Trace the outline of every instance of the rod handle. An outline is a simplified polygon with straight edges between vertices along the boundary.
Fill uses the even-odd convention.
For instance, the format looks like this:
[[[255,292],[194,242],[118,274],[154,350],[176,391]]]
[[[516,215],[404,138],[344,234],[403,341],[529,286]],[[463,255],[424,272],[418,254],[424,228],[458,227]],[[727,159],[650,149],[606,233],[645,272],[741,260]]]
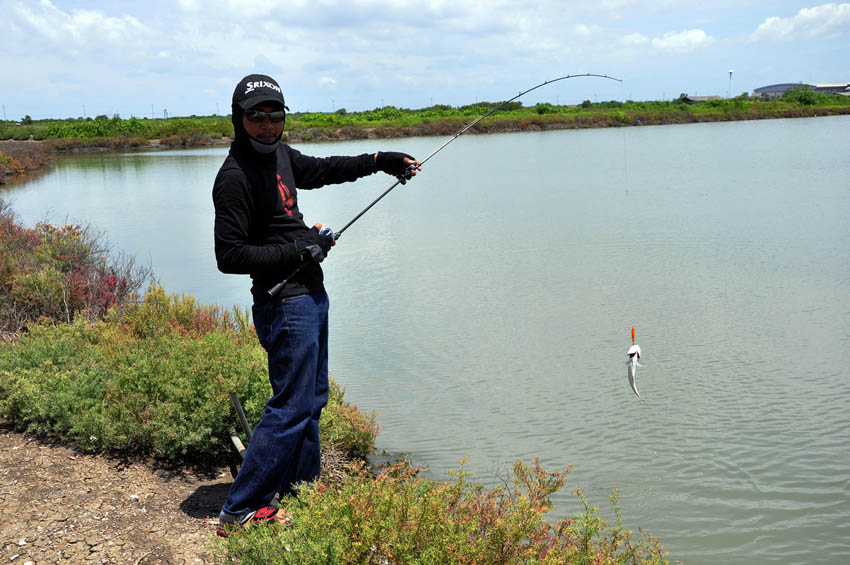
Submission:
[[[242,428],[249,442],[251,441],[252,431],[238,397],[235,391],[230,391],[230,397],[236,411]]]

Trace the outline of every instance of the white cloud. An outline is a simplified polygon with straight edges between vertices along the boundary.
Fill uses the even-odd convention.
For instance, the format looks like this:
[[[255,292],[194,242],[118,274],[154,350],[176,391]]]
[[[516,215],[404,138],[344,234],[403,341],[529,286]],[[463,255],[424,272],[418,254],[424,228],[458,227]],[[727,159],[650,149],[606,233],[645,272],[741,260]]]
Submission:
[[[815,38],[825,37],[827,38],[850,34],[850,3],[835,4],[831,3],[802,9],[794,16],[785,18],[775,16],[769,17],[759,26],[752,36],[753,41],[773,40],[778,41],[787,41],[800,36],[807,36]]]
[[[758,40],[768,39],[785,40],[789,39],[793,36],[794,26],[792,19],[788,18],[785,19],[773,16],[766,19],[759,27],[753,35],[753,39]]]
[[[247,3],[243,0],[17,0],[0,0],[0,13],[4,14],[0,43],[0,64],[9,76],[23,77],[24,89],[7,88],[0,77],[0,91],[11,92],[4,104],[26,106],[25,112],[35,116],[31,91],[51,93],[44,112],[78,113],[84,102],[89,113],[99,103],[98,113],[149,113],[152,102],[176,112],[182,103],[192,114],[227,105],[235,81],[249,72],[268,73],[284,83],[290,106],[302,109],[331,108],[331,100],[350,109],[373,108],[382,102],[411,107],[436,103],[464,103],[476,99],[495,99],[514,89],[560,73],[597,72],[630,79],[636,100],[641,96],[631,70],[657,64],[656,75],[671,75],[668,91],[702,90],[717,57],[727,57],[743,26],[750,37],[760,21],[759,39],[795,37],[801,41],[787,46],[796,50],[804,40],[812,45],[803,66],[808,71],[815,62],[833,69],[845,67],[848,1],[779,13],[775,7],[794,3],[750,2],[733,11],[733,0],[696,4],[675,0],[602,0],[592,3],[570,0],[490,0],[269,0]],[[744,68],[742,60],[781,60],[787,73],[786,59],[773,44],[738,50],[729,65]],[[577,81],[559,85],[562,98],[589,86]],[[690,70],[695,78],[682,78]]]
[[[88,10],[76,10],[69,14],[57,9],[50,0],[42,0],[37,4],[19,1],[9,2],[5,5],[17,18],[19,22],[28,27],[31,31],[52,43],[69,48],[92,47],[100,45],[125,46],[132,41],[144,39],[151,35],[151,30],[133,16],[110,17],[96,11]]]
[[[622,37],[617,41],[622,45],[628,47],[637,47],[645,45],[649,43],[648,37],[642,34],[638,33],[633,33]]]
[[[596,25],[589,26],[585,24],[577,24],[573,26],[573,31],[578,38],[584,41],[594,38],[599,38],[603,36],[603,32],[602,28]]]
[[[182,10],[189,12],[198,12],[201,8],[201,4],[200,0],[179,0],[178,4]]]
[[[688,53],[709,46],[714,42],[714,38],[708,35],[702,29],[692,29],[679,32],[669,32],[658,38],[653,38],[651,42],[653,48],[659,51],[674,53]]]

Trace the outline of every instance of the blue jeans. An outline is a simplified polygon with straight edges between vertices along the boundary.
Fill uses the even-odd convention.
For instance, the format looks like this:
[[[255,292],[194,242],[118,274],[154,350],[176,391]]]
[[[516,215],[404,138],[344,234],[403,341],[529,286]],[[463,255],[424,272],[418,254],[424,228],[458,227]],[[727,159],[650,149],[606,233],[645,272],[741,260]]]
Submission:
[[[254,324],[261,344],[267,352],[269,376],[273,393],[252,436],[239,472],[231,488],[222,510],[228,514],[239,515],[269,504],[277,492],[284,496],[293,492],[294,484],[316,479],[320,472],[320,453],[319,420],[321,412],[328,400],[328,295],[322,291],[254,305],[253,310]]]

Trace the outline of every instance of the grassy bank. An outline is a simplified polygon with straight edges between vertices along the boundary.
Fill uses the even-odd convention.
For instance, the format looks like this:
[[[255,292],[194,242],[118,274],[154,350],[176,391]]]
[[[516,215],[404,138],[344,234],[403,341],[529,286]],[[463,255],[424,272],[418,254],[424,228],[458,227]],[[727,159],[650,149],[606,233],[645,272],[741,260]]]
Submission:
[[[0,185],[5,184],[7,180],[19,178],[28,173],[42,169],[49,163],[54,153],[54,148],[45,143],[25,142],[6,141],[0,143]]]
[[[593,103],[588,100],[573,106],[542,103],[526,107],[520,102],[513,102],[472,129],[477,133],[551,129],[586,128],[820,116],[850,114],[850,97],[818,93],[806,90],[790,90],[783,98],[772,100],[745,97],[710,100],[696,104],[687,104],[684,98],[671,101],[612,101]],[[0,140],[48,140],[52,149],[60,151],[89,148],[118,149],[149,147],[153,142],[162,147],[202,146],[217,143],[233,134],[230,116],[216,116],[158,119],[132,117],[125,119],[117,116],[58,120],[24,120],[20,123],[7,123],[0,128]],[[495,103],[482,102],[458,107],[439,105],[418,109],[399,108],[388,106],[364,112],[350,112],[340,109],[332,113],[291,113],[287,119],[285,137],[287,141],[296,142],[453,134],[464,125],[491,109]]]
[[[765,100],[743,96],[733,99],[717,99],[695,104],[686,104],[683,98],[671,101],[612,101],[592,103],[588,100],[579,105],[571,106],[542,103],[526,107],[520,102],[513,102],[472,128],[471,133],[487,133],[563,129],[573,129],[842,115],[850,114],[850,97],[817,93],[805,90],[791,90],[781,99]],[[216,116],[158,119],[132,117],[125,119],[117,116],[58,120],[24,120],[19,123],[7,122],[0,126],[0,184],[10,177],[44,166],[54,153],[72,151],[122,151],[138,149],[194,147],[227,144],[234,133],[229,116]],[[291,113],[287,119],[284,140],[292,143],[422,136],[449,136],[494,107],[494,103],[483,102],[459,107],[439,105],[418,109],[399,108],[388,106],[364,112],[350,112],[340,109],[332,113]]]
[[[0,416],[21,431],[64,440],[82,451],[103,452],[126,458],[155,458],[167,464],[220,465],[228,458],[230,429],[240,429],[227,394],[237,390],[251,422],[258,420],[269,395],[265,354],[258,342],[247,310],[226,310],[197,303],[191,296],[170,295],[154,284],[141,296],[134,290],[143,284],[148,274],[104,251],[106,247],[91,229],[79,226],[22,226],[0,199],[0,317],[6,325],[0,345]],[[304,485],[296,496],[281,501],[292,520],[287,528],[252,528],[217,544],[219,561],[251,563],[662,563],[665,556],[658,540],[642,532],[637,536],[620,524],[615,492],[609,499],[617,522],[609,525],[577,489],[574,493],[585,511],[554,524],[546,520],[553,494],[564,486],[568,471],[549,473],[537,464],[516,463],[510,485],[491,490],[474,483],[462,467],[447,481],[424,481],[409,464],[403,463],[372,470],[358,457],[373,451],[378,430],[375,413],[365,414],[345,401],[343,390],[333,382],[329,402],[320,422],[323,447],[348,454],[355,463],[330,484]]]

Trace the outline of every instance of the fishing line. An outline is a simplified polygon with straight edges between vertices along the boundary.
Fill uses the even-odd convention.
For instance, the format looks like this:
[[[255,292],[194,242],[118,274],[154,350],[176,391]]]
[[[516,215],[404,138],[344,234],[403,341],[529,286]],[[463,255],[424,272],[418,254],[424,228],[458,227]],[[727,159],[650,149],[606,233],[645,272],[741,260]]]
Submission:
[[[623,148],[624,170],[624,176],[625,196],[628,197],[629,193],[629,181],[628,158],[627,148],[626,133],[626,128],[623,124],[623,137]],[[624,86],[621,85],[621,96],[626,97],[622,95]],[[625,102],[628,102],[627,98]]]
[[[456,139],[486,118],[522,96],[546,85],[563,80],[581,77],[594,77],[612,80],[622,83],[622,80],[606,75],[590,73],[567,75],[545,81],[517,94],[513,97],[502,102],[458,131],[450,138],[428,155],[416,165],[410,165],[409,170],[414,170],[423,165]],[[400,184],[406,184],[408,178],[404,175],[400,175],[397,180],[339,230],[333,234],[334,240],[338,240],[345,231],[375,205]],[[273,298],[282,290],[286,283],[299,273],[306,263],[302,263],[292,274],[267,291],[269,296]]]

